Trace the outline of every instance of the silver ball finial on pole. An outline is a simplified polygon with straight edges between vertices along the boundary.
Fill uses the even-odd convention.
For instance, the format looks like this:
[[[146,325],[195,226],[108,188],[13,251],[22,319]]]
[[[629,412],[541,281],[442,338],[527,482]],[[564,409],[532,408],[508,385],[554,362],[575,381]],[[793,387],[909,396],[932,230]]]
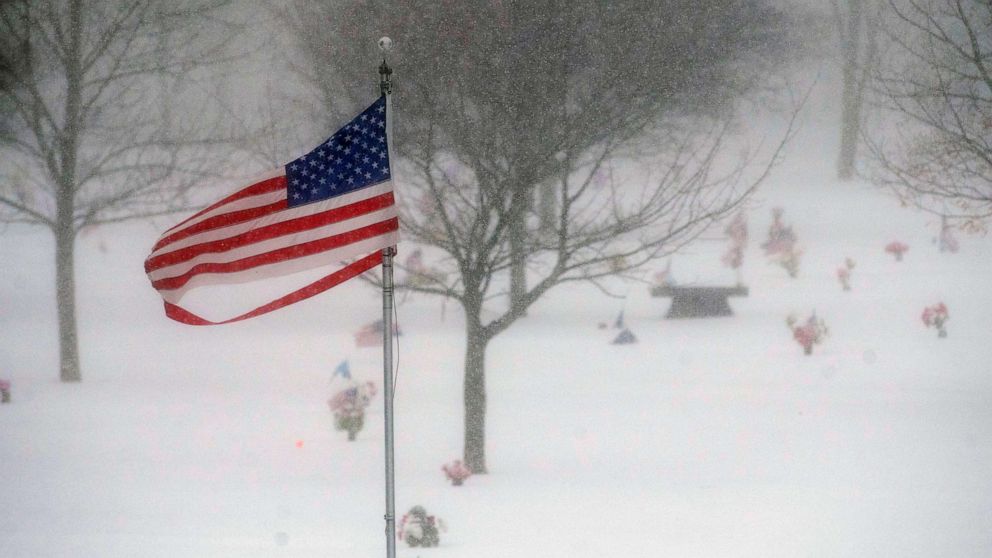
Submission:
[[[380,92],[383,96],[391,93],[391,78],[392,70],[388,65],[385,56],[392,50],[392,41],[389,37],[383,36],[378,41],[378,45],[383,54],[383,61],[379,68],[380,78]]]

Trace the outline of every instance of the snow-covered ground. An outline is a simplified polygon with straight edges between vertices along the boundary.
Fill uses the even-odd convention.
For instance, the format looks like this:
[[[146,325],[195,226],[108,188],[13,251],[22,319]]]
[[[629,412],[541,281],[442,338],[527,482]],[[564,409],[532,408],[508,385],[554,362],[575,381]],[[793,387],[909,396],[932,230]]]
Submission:
[[[401,298],[397,424],[397,512],[419,504],[448,523],[439,549],[399,549],[399,556],[582,558],[672,556],[976,557],[992,555],[992,264],[992,238],[962,236],[959,254],[940,253],[933,241],[939,223],[860,182],[834,182],[832,111],[808,106],[802,132],[750,209],[751,242],[742,272],[751,296],[732,300],[733,318],[674,321],[661,319],[669,302],[649,297],[645,285],[633,284],[624,303],[585,285],[557,289],[489,347],[488,475],[473,477],[457,489],[446,484],[439,466],[461,455],[463,334],[458,305],[424,297]],[[0,376],[13,382],[13,402],[0,408],[0,555],[7,557],[177,557],[384,556],[382,395],[355,443],[334,430],[326,401],[341,384],[330,375],[346,357],[357,380],[382,381],[379,351],[355,348],[352,333],[381,314],[379,294],[357,281],[261,319],[217,328],[191,328],[169,322],[142,272],[142,260],[164,223],[102,228],[80,238],[77,260],[84,382],[67,386],[57,381],[52,241],[41,230],[10,227],[1,231]],[[765,261],[760,249],[774,205],[783,208],[805,251],[798,279]],[[831,335],[806,357],[784,324],[787,314],[814,311],[826,321]],[[672,271],[690,280],[721,275],[718,242],[710,257],[675,258]],[[949,338],[940,339],[919,320],[923,308],[940,300],[950,307]],[[617,331],[596,328],[622,310],[640,343],[621,347],[608,344]],[[842,292],[834,273],[847,256],[856,260],[851,292]],[[911,246],[903,262],[896,262],[882,247],[896,238]]]

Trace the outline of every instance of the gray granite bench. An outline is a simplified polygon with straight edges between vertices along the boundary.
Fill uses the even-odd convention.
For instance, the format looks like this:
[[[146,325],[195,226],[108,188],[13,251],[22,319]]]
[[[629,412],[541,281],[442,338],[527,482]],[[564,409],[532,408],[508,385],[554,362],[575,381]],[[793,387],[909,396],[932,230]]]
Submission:
[[[743,297],[748,296],[748,288],[744,286],[726,287],[696,286],[665,286],[654,286],[650,292],[653,297],[667,297],[672,299],[672,303],[665,317],[670,319],[675,318],[689,318],[731,316],[734,315],[726,299],[732,296]]]

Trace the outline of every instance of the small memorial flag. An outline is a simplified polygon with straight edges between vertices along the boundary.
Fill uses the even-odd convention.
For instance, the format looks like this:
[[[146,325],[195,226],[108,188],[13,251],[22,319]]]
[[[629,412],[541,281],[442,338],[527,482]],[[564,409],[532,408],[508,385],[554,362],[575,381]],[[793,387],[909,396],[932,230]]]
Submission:
[[[385,326],[383,320],[377,320],[364,326],[354,334],[355,341],[357,347],[367,347],[382,346],[384,341],[383,334],[385,330]],[[396,323],[392,324],[392,332],[395,337],[401,334],[401,333]]]
[[[340,376],[344,379],[349,380],[352,378],[350,371],[350,367],[348,361],[344,359],[336,368],[332,376],[332,380],[335,377]]]
[[[391,177],[386,118],[387,103],[384,95],[315,149],[214,204],[163,233],[145,262],[145,272],[163,299],[167,317],[190,325],[211,325],[237,321],[261,315],[316,295],[381,263],[381,250],[398,243],[398,220]],[[331,272],[317,281],[239,316],[216,322],[205,320],[178,305],[189,290],[202,286],[257,281],[324,266]]]

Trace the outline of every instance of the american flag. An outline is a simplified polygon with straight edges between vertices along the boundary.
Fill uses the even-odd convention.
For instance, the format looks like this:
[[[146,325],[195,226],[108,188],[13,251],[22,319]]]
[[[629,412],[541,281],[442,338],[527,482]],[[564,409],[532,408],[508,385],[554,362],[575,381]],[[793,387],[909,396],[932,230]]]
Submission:
[[[386,120],[387,103],[384,95],[315,149],[210,206],[163,233],[145,262],[145,272],[163,299],[167,317],[192,325],[209,325],[233,322],[257,316],[316,295],[381,263],[381,250],[398,243],[398,220],[391,179]],[[219,322],[208,321],[179,306],[182,297],[193,288],[208,285],[233,284],[276,277],[326,265],[331,272],[323,278],[246,313]]]

